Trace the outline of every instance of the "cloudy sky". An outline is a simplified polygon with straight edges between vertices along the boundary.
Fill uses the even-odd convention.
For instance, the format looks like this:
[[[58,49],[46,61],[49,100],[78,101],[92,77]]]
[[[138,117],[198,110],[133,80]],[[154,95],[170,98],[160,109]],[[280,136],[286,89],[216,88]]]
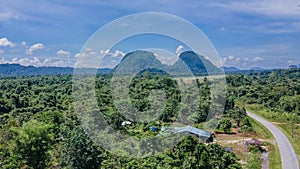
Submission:
[[[127,15],[142,12],[160,12],[172,14],[185,19],[198,27],[210,40],[219,54],[220,59],[225,66],[234,66],[243,69],[254,67],[275,68],[284,68],[292,64],[300,64],[300,0],[218,0],[214,1],[208,0],[164,0],[160,1],[140,0],[123,1],[119,0],[104,1],[92,0],[88,1],[84,0],[45,0],[41,1],[33,0],[16,0],[12,1],[0,0],[0,63],[19,63],[24,65],[47,66],[74,66],[77,56],[88,39],[101,27],[114,20]],[[159,40],[155,37],[140,38],[136,37],[128,40],[137,48],[161,48],[176,54],[189,49],[179,42],[169,42],[163,38]],[[123,56],[133,48],[120,44],[112,50],[102,49],[99,53],[109,55],[114,59],[107,59],[106,66],[110,67],[117,63]]]

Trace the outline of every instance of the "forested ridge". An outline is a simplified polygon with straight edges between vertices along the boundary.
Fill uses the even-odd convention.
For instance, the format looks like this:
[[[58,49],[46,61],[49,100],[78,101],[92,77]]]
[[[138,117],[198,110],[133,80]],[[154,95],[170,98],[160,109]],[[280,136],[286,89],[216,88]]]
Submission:
[[[266,71],[251,73],[247,75],[228,75],[227,78],[228,89],[232,97],[239,98],[243,104],[259,104],[271,110],[276,111],[283,113],[295,114],[299,116],[300,114],[300,69],[298,68],[288,70],[282,69],[283,70]]]
[[[36,76],[63,75],[72,75],[74,71],[74,68],[68,67],[53,67],[49,66],[49,67],[44,66],[40,67],[30,66],[25,66],[18,64],[0,64],[0,76]],[[102,74],[106,74],[110,72],[112,70],[108,68],[103,68],[102,70],[101,68],[97,70],[97,73]],[[91,68],[84,68],[81,70],[87,71],[96,72],[96,70]]]
[[[226,152],[223,147],[217,144],[210,144],[206,145],[194,137],[187,136],[174,147],[160,154],[138,159],[115,155],[103,149],[89,138],[83,130],[77,117],[74,113],[72,102],[72,75],[66,75],[54,76],[14,77],[1,77],[0,82],[0,135],[0,168],[225,168],[241,168],[237,157],[232,153]],[[276,110],[283,113],[295,114],[299,117],[300,94],[299,69],[279,70],[240,75],[227,75],[228,93],[224,95],[226,101],[224,115],[220,121],[217,130],[231,133],[232,128],[244,129],[248,132],[254,132],[245,112],[244,104],[259,104],[271,110]],[[109,83],[111,79],[111,75],[98,75],[96,79],[96,90],[99,108],[106,114],[106,119],[110,125],[127,134],[139,137],[146,137],[154,134],[148,128],[154,125],[160,126],[172,123],[175,115],[169,109],[176,109],[176,105],[180,100],[175,82],[170,78],[164,75],[153,75],[148,72],[143,72],[140,77],[135,78],[131,84],[130,95],[132,102],[138,109],[143,110],[150,109],[147,97],[151,89],[161,89],[167,92],[168,106],[163,110],[157,121],[148,123],[136,123],[128,127],[120,125],[124,117],[116,118],[117,112],[113,104]],[[210,82],[206,80],[197,82],[201,96],[197,117],[191,117],[196,127],[202,127],[207,115],[210,103]]]

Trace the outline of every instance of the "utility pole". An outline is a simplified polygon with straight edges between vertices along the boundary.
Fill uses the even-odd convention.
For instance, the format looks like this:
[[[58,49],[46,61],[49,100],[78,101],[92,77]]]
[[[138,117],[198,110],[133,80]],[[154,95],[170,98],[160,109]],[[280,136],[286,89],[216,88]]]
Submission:
[[[294,119],[292,122],[292,138],[294,138]]]
[[[243,140],[243,144],[245,144],[244,132],[244,128],[242,126],[242,134]]]
[[[292,138],[294,138],[294,124],[295,118],[295,114],[293,114],[292,117]]]
[[[245,145],[246,147],[246,163],[248,163],[248,143],[247,141]]]

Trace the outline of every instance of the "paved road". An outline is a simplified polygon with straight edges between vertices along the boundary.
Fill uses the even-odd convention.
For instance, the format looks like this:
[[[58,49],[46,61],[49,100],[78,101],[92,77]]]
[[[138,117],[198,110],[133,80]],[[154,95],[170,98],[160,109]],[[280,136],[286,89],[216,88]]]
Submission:
[[[276,127],[271,123],[260,117],[250,112],[247,112],[248,116],[249,116],[252,118],[253,118],[262,124],[271,131],[271,132],[275,138],[276,141],[278,145],[281,156],[282,165],[282,169],[299,169],[298,159],[291,144],[286,136]]]

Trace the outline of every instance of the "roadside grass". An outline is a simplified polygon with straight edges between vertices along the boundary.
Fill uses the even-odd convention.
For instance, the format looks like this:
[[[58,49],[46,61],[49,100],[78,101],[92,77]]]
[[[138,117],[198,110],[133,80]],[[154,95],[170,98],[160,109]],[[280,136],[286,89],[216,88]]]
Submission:
[[[277,144],[273,144],[269,142],[266,142],[266,145],[268,149],[269,161],[269,168],[274,169],[281,169],[282,164],[281,163],[281,159],[279,150]],[[254,130],[256,133],[257,138],[266,139],[274,139],[275,141],[274,137],[270,131],[264,126],[262,124],[251,118],[250,117],[250,121],[253,126]]]
[[[260,123],[253,119],[249,117],[250,121],[253,126],[255,133],[255,134],[257,138],[266,139],[274,139],[274,138],[271,132],[264,126]]]
[[[287,136],[293,147],[296,154],[297,154],[299,160],[300,162],[300,128],[299,124],[295,124],[294,127],[294,138],[292,138],[292,123],[291,121],[292,117],[288,114],[275,112],[268,110],[261,105],[248,105],[247,104],[246,109],[272,122],[274,122],[273,124],[277,127]]]
[[[300,160],[300,144],[299,146],[300,140],[300,126],[296,125],[294,127],[294,139],[292,136],[292,127],[291,123],[287,123],[283,124],[276,124],[277,127],[287,136],[293,147],[296,154],[297,154],[298,158],[299,162]],[[300,168],[300,163],[299,166]]]
[[[266,119],[271,122],[285,122],[289,120],[290,118],[287,114],[283,114],[278,112],[274,112],[266,109],[263,105],[254,104],[252,105],[246,105],[246,109]]]
[[[279,150],[277,144],[267,143],[267,146],[269,150],[268,154],[269,164],[269,168],[272,169],[282,169],[281,158]]]

